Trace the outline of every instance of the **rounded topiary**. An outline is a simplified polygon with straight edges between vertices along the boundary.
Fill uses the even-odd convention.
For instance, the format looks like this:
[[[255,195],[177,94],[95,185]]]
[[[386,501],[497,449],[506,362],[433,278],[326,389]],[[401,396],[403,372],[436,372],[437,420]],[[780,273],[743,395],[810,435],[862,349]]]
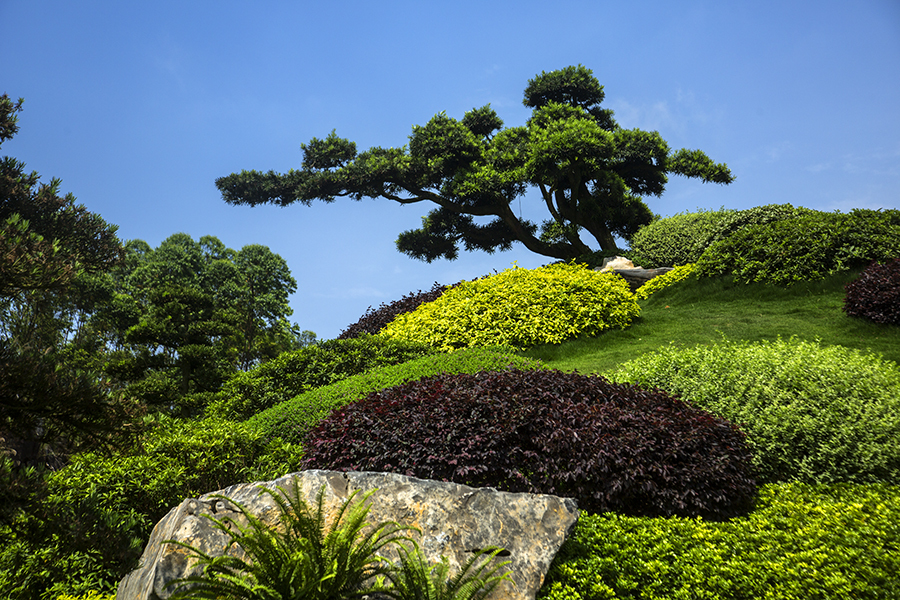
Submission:
[[[744,283],[756,282],[783,285],[790,285],[798,281],[815,281],[875,260],[890,260],[900,255],[900,210],[879,210],[856,209],[848,213],[805,212],[793,218],[745,228],[711,245],[697,261],[697,272],[700,276],[733,275],[736,281]]]
[[[505,345],[520,349],[540,344],[557,343],[583,335],[596,335],[609,328],[624,328],[640,315],[640,309],[624,279],[612,273],[601,273],[576,264],[558,263],[535,269],[512,268],[495,275],[462,283],[446,291],[434,301],[423,304],[412,312],[401,314],[380,332],[384,335],[429,344],[442,350],[451,350],[464,347]]]
[[[415,310],[421,304],[435,300],[450,287],[435,283],[429,291],[420,291],[405,295],[400,299],[387,304],[382,303],[376,310],[370,307],[356,323],[350,325],[339,335],[337,339],[355,338],[365,334],[376,334],[386,325],[395,319],[397,315]]]
[[[846,292],[843,310],[850,316],[865,318],[878,323],[900,325],[900,258],[884,263],[874,262],[861,273],[860,277],[845,286]]]
[[[630,241],[631,249],[646,268],[684,265],[696,262],[706,249],[716,241],[724,239],[745,227],[788,219],[811,211],[804,208],[796,208],[789,204],[772,204],[744,210],[721,209],[717,211],[700,211],[692,213],[682,213],[657,220],[639,230]]]
[[[523,371],[513,370],[433,376],[376,392],[333,413],[305,435],[304,468],[395,472],[421,478],[452,481],[473,486],[489,486],[512,492],[546,493],[576,498],[580,508],[591,512],[614,511],[634,515],[674,515],[728,518],[747,509],[756,491],[743,433],[727,422],[663,393],[611,383],[601,377],[549,370]]]
[[[751,343],[724,343],[690,348],[668,347],[644,355],[619,367],[609,375],[612,380],[661,389],[738,425],[746,432],[758,475],[763,482],[798,480],[809,483],[899,481],[900,477],[900,369],[897,364],[868,353],[837,346],[826,346],[796,339]]]

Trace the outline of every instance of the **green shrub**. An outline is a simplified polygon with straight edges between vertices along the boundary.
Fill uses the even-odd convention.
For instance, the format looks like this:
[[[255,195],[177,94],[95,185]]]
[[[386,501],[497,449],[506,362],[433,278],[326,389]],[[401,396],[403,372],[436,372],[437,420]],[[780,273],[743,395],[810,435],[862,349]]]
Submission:
[[[91,590],[110,590],[133,567],[153,526],[166,512],[184,499],[246,481],[271,479],[299,469],[299,450],[276,439],[269,439],[245,424],[213,419],[194,421],[169,420],[143,437],[143,447],[134,448],[130,454],[109,457],[96,453],[75,454],[68,465],[50,476],[45,498],[27,514],[20,515],[13,543],[0,550],[0,568],[7,580],[0,576],[0,584],[20,591],[9,597],[36,598],[49,590],[58,593],[81,594]]]
[[[114,600],[115,596],[115,593],[109,593],[109,594],[97,591],[91,591],[81,595],[75,596],[64,594],[56,597],[55,600]]]
[[[599,273],[580,265],[559,263],[531,270],[518,268],[508,269],[496,275],[463,283],[446,291],[435,301],[420,305],[416,310],[400,315],[382,330],[383,335],[429,344],[443,351],[473,346],[506,345],[521,349],[540,344],[554,344],[583,335],[592,336],[612,327],[625,328],[640,314],[640,309],[623,278],[611,273]]]
[[[350,339],[330,340],[295,351],[284,353],[252,370],[236,374],[227,381],[207,409],[207,415],[234,420],[245,420],[253,415],[310,389],[334,383],[344,378],[364,372],[372,368],[396,364],[434,352],[431,348],[422,344],[380,336],[363,335]]]
[[[760,479],[765,482],[796,480],[811,483],[900,481],[900,367],[875,355],[836,346],[827,347],[795,339],[753,344],[728,342],[691,348],[665,347],[622,365],[609,376],[614,380],[631,382],[650,388],[659,388],[737,424],[746,432]]]
[[[783,220],[807,213],[809,209],[795,208],[789,204],[773,204],[745,210],[735,210],[725,209],[676,214],[670,217],[659,219],[640,229],[633,237],[630,243],[634,258],[645,268],[686,265],[695,262],[712,243],[726,238],[735,232],[752,225]]]
[[[543,600],[594,600],[603,598],[694,599],[772,598],[797,600],[892,599],[900,597],[900,491],[897,486],[873,485],[810,486],[796,483],[764,486],[754,512],[727,522],[712,523],[699,519],[669,518],[637,518],[611,514],[582,514],[571,536],[558,554],[537,597]]]
[[[484,370],[498,370],[508,368],[533,369],[544,368],[538,361],[517,356],[510,349],[494,348],[467,348],[452,353],[430,355],[398,365],[376,369],[331,385],[309,391],[281,404],[256,415],[247,421],[248,426],[258,428],[261,434],[280,438],[288,442],[299,443],[306,432],[327,416],[330,411],[360,399],[372,392],[441,373],[473,373]]]
[[[788,285],[798,281],[816,281],[829,275],[874,261],[884,261],[900,256],[900,210],[881,211],[856,209],[848,213],[809,212],[790,219],[745,228],[710,246],[697,261],[697,272],[702,276],[732,274],[737,281],[745,283],[754,282]]]
[[[638,300],[644,300],[650,297],[653,293],[686,279],[693,274],[696,268],[694,264],[688,264],[676,267],[668,272],[653,278],[638,288],[635,295]]]

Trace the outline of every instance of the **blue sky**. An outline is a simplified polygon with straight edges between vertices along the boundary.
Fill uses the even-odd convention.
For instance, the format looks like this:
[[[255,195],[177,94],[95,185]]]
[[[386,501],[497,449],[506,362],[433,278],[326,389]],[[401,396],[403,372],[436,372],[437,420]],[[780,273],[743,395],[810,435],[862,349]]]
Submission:
[[[490,103],[509,127],[524,124],[530,113],[520,102],[527,81],[538,73],[581,63],[594,71],[621,126],[659,131],[672,148],[698,148],[731,168],[737,181],[725,187],[672,177],[664,197],[648,202],[656,214],[785,203],[825,210],[900,208],[900,4],[897,0],[815,1],[595,1],[315,2],[152,2],[0,0],[0,93],[26,98],[18,135],[0,149],[48,178],[61,177],[63,190],[118,227],[121,239],[143,239],[154,247],[171,234],[214,235],[233,248],[262,243],[286,259],[299,286],[291,301],[294,322],[326,339],[334,337],[368,308],[437,283],[454,283],[518,265],[532,268],[548,261],[521,247],[507,253],[463,253],[458,260],[421,263],[395,251],[397,233],[418,226],[431,205],[400,206],[388,200],[251,208],[225,205],[214,185],[215,178],[245,169],[286,171],[301,164],[300,144],[333,130],[360,147],[405,145],[413,124],[423,124],[440,110],[459,119],[466,110]],[[523,215],[543,219],[536,196],[521,200]]]

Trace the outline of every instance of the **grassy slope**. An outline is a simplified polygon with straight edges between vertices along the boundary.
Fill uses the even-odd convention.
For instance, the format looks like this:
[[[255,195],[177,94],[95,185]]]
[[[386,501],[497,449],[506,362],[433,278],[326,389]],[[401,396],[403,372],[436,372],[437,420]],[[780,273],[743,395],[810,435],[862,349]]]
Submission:
[[[719,341],[723,335],[729,339],[753,341],[795,336],[829,345],[839,345],[880,353],[884,358],[900,364],[900,327],[880,325],[843,314],[844,285],[858,276],[857,272],[836,275],[824,281],[798,284],[790,288],[736,284],[727,278],[707,279],[690,279],[658,292],[642,303],[643,316],[628,329],[607,332],[598,337],[575,340],[558,345],[537,347],[525,352],[526,356],[539,359],[554,368],[590,373],[605,373],[621,363],[663,346],[671,344],[688,346]]]

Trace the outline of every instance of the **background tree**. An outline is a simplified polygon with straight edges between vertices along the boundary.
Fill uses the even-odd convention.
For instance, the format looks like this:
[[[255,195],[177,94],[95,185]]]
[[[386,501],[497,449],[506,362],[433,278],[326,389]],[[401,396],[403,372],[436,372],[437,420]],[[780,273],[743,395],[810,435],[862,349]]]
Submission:
[[[105,273],[119,262],[125,252],[115,234],[116,228],[75,202],[74,195],[59,196],[59,179],[41,185],[37,172],[26,173],[24,163],[6,155],[0,161],[0,525],[9,524],[42,493],[45,469],[61,467],[70,451],[102,440],[124,420],[121,407],[110,399],[95,371],[85,368],[87,361],[82,360],[91,344],[84,327],[90,313],[108,289]],[[23,100],[14,102],[5,94],[0,97],[0,145],[18,133],[17,119]]]
[[[299,329],[286,320],[291,313],[287,297],[297,289],[285,260],[264,246],[250,244],[235,252],[213,236],[204,236],[197,242],[185,233],[171,235],[154,250],[140,239],[127,242],[129,252],[123,265],[112,274],[116,289],[112,300],[92,318],[97,330],[104,330],[111,351],[105,369],[132,396],[155,408],[176,407],[186,396],[215,392],[231,374],[301,345]],[[181,405],[180,410],[195,410]]]
[[[590,70],[580,65],[538,75],[527,83],[523,103],[534,110],[526,126],[506,128],[490,105],[468,111],[460,121],[440,113],[423,126],[414,126],[408,145],[402,148],[373,148],[358,154],[355,143],[332,134],[303,145],[302,168],[285,173],[244,171],[215,180],[224,200],[232,204],[308,204],[317,199],[331,203],[337,196],[384,198],[405,204],[427,201],[438,205],[423,220],[422,228],[401,233],[397,241],[399,251],[429,262],[437,258],[456,259],[461,244],[467,250],[507,250],[517,240],[536,253],[560,259],[576,258],[593,250],[582,240],[582,234],[592,237],[601,250],[615,250],[615,235],[627,239],[654,218],[643,197],[662,195],[669,174],[678,174],[707,182],[730,183],[734,179],[726,165],[715,163],[700,150],[671,150],[658,133],[619,127],[610,110],[601,108],[605,92]],[[510,202],[536,187],[550,217],[539,226],[515,215]]]
[[[0,161],[0,437],[4,438],[7,452],[12,453],[21,464],[38,461],[46,441],[54,441],[56,451],[61,449],[60,440],[94,435],[116,425],[110,414],[112,407],[94,375],[73,362],[67,348],[79,335],[86,311],[101,298],[103,274],[119,262],[124,252],[114,227],[76,203],[73,195],[59,196],[59,179],[42,185],[36,172],[26,173],[24,163],[6,155]],[[17,120],[23,101],[14,102],[5,94],[0,97],[0,145],[18,132]]]

